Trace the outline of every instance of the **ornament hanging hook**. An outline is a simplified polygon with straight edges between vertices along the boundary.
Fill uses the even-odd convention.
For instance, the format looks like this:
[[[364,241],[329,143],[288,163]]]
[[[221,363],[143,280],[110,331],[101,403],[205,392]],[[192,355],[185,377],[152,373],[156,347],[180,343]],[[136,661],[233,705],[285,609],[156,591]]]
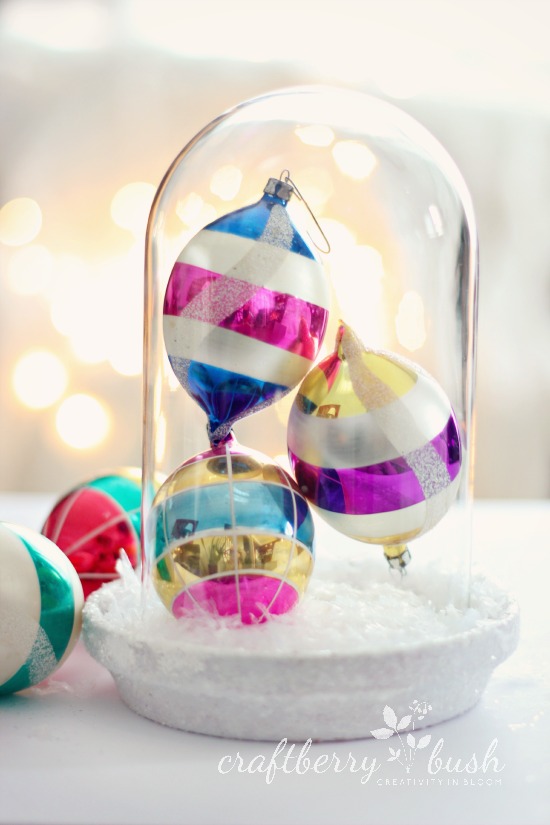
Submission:
[[[292,187],[292,188],[299,200],[303,203],[314,222],[326,245],[326,249],[321,248],[316,242],[310,234],[310,237],[317,249],[327,255],[331,250],[330,243],[312,210],[293,180],[291,179],[289,170],[284,168],[280,175],[280,179]]]

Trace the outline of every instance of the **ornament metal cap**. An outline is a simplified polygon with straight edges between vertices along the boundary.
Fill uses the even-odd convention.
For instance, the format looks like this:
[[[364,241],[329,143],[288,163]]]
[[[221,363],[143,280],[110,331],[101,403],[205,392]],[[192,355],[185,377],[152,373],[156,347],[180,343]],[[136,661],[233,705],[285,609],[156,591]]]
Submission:
[[[264,188],[264,193],[277,197],[285,202],[288,202],[293,192],[293,187],[291,184],[276,178],[269,178],[269,179]]]
[[[384,554],[389,564],[390,568],[399,570],[403,576],[406,572],[406,567],[411,559],[411,555],[406,544],[400,544],[396,545],[384,546]]]

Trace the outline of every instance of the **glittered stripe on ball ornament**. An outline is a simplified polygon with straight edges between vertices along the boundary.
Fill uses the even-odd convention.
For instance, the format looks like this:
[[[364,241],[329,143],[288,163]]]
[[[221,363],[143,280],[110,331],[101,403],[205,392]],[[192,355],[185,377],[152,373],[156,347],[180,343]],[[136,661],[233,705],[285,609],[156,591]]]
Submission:
[[[75,570],[62,551],[44,536],[17,525],[0,522],[0,694],[13,693],[39,683],[57,669],[70,653],[77,641],[80,632],[83,601],[82,587]]]
[[[273,194],[268,183],[263,197],[258,203],[220,218],[199,232],[182,251],[172,270],[164,301],[164,339],[170,363],[180,383],[207,414],[210,442],[216,444],[224,439],[238,419],[272,404],[300,382],[317,356],[326,330],[330,297],[327,279],[322,266],[292,223],[285,206],[291,190],[288,186],[286,199]]]
[[[330,511],[351,514],[378,513],[401,509],[424,501],[432,486],[436,495],[441,485],[445,487],[458,476],[460,465],[459,443],[456,439],[456,423],[451,416],[445,430],[419,450],[378,463],[360,467],[320,467],[301,460],[292,452],[292,458],[297,474],[308,489],[308,498],[317,506]]]
[[[323,338],[327,321],[326,310],[294,296],[262,287],[252,287],[237,279],[185,264],[176,263],[173,271],[177,276],[170,284],[166,294],[163,314],[180,318],[183,326],[189,319],[216,326],[299,355],[310,361],[315,357],[316,343]],[[239,306],[232,314],[227,312],[228,294],[239,300]],[[173,322],[173,327],[177,331],[177,323]]]
[[[288,431],[289,457],[300,489],[329,524],[341,532],[365,542],[397,546],[431,529],[445,514],[457,494],[462,458],[459,428],[448,398],[435,380],[416,365],[393,354],[366,349],[345,324],[339,330],[335,352],[316,366],[305,379],[291,410]]]
[[[151,539],[155,546],[156,560],[153,570],[153,582],[164,604],[177,617],[198,611],[239,618],[242,623],[263,621],[270,616],[286,612],[295,606],[305,591],[313,566],[314,529],[310,509],[290,477],[261,454],[238,447],[233,438],[224,444],[189,460],[171,476],[157,494],[148,521]]]

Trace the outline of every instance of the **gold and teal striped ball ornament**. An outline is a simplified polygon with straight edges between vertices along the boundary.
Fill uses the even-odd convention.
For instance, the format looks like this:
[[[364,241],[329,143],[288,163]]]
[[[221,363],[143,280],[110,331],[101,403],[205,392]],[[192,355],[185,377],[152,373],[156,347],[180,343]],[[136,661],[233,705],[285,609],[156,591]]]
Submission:
[[[261,453],[241,447],[232,435],[222,443],[186,461],[166,481],[156,495],[148,521],[148,539],[155,550],[152,577],[156,590],[165,606],[176,617],[203,614],[237,617],[244,624],[257,623],[293,609],[305,592],[314,565],[314,530],[310,507],[287,472]]]
[[[334,352],[315,366],[303,381],[292,407],[288,427],[289,458],[300,490],[326,522],[338,531],[366,543],[382,545],[391,566],[402,569],[410,558],[406,543],[431,529],[443,518],[455,499],[460,481],[462,454],[460,428],[449,399],[439,384],[417,364],[394,353],[366,348],[347,324],[340,324]]]
[[[53,673],[65,660],[71,652],[79,637],[84,599],[81,583],[73,566],[65,554],[51,541],[39,533],[21,526],[0,521],[0,694],[10,694],[38,684]]]

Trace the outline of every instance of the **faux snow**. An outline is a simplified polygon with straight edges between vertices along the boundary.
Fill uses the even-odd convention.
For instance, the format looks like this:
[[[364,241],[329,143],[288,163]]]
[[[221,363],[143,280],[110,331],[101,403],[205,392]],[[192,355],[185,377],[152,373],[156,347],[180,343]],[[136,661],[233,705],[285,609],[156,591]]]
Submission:
[[[397,713],[405,716],[414,700],[428,702],[433,708],[423,724],[434,724],[466,711],[478,701],[494,668],[512,653],[517,643],[519,620],[517,606],[512,598],[483,577],[472,577],[467,605],[463,578],[443,571],[412,569],[404,578],[361,549],[363,553],[319,559],[306,596],[293,611],[260,624],[243,626],[234,619],[204,615],[175,619],[160,602],[153,591],[145,593],[130,563],[120,565],[121,578],[89,596],[84,613],[84,640],[91,654],[111,671],[123,700],[136,712],[174,728],[227,737],[269,740],[329,740],[367,737],[380,726],[383,708],[389,704]]]

